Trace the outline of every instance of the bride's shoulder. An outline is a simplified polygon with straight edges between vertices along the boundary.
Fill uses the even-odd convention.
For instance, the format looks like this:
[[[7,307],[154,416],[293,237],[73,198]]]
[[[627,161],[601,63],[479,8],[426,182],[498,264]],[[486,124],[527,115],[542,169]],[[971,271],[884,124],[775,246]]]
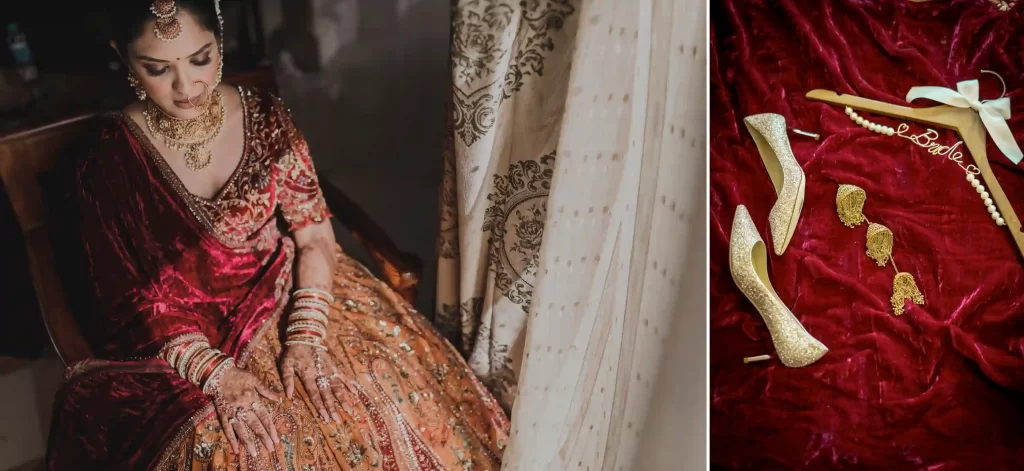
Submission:
[[[272,124],[291,123],[290,111],[279,96],[274,92],[268,89],[260,87],[240,86],[236,89],[246,111],[252,116],[263,120],[267,120],[267,124]]]
[[[272,107],[274,103],[281,100],[273,91],[263,87],[243,85],[236,86],[232,85],[220,85],[230,91],[226,92],[221,92],[227,96],[231,96],[247,105],[263,108],[268,108]]]

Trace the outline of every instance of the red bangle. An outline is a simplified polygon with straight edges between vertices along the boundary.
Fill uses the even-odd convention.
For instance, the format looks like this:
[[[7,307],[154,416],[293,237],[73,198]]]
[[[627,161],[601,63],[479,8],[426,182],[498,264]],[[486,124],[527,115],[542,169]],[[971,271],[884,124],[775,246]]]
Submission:
[[[297,330],[288,333],[287,338],[291,339],[292,338],[298,336],[313,336],[319,339],[325,338],[321,335],[323,333],[312,330]]]
[[[188,341],[180,344],[176,346],[169,352],[165,359],[172,367],[176,368],[176,364],[184,350],[194,343],[194,341]]]
[[[229,358],[229,356],[225,354],[221,354],[219,358],[211,362],[210,363],[200,376],[199,385],[204,385],[209,378],[209,375],[221,364]]]

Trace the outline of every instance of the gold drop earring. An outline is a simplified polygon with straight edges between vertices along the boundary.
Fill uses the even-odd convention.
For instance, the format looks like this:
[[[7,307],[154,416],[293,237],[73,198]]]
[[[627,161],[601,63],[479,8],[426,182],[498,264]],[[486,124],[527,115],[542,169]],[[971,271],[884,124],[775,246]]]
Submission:
[[[865,222],[869,223],[866,238],[866,254],[881,267],[891,263],[896,273],[893,282],[893,293],[890,299],[895,315],[901,315],[904,311],[905,300],[909,299],[917,305],[924,305],[925,300],[914,279],[910,273],[899,271],[892,257],[894,239],[892,231],[884,225],[867,220],[863,213],[863,208],[866,201],[866,194],[864,190],[854,185],[841,184],[837,192],[836,203],[837,213],[843,224],[849,227],[855,227]]]
[[[128,75],[128,81],[137,97],[141,101],[146,99],[147,95],[144,88],[143,88],[134,74],[130,69]]]

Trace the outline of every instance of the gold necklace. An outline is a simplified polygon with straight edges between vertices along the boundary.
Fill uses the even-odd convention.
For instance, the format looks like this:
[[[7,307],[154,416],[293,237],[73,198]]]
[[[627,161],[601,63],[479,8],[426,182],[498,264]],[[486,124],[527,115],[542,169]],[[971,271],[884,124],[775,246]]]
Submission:
[[[151,100],[146,101],[146,108],[142,113],[149,130],[155,135],[161,136],[168,147],[175,150],[184,150],[186,167],[193,171],[203,170],[209,166],[212,161],[212,152],[205,147],[218,136],[222,129],[225,122],[225,110],[220,92],[213,90],[210,95],[206,109],[193,119],[179,119],[166,114],[156,103]]]

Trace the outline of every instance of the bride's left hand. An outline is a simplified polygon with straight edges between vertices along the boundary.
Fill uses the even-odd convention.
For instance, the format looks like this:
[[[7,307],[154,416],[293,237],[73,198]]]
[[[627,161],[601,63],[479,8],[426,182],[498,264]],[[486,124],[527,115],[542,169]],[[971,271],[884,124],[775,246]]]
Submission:
[[[292,398],[294,393],[296,376],[303,384],[311,400],[325,423],[333,419],[336,423],[341,423],[341,417],[338,411],[340,405],[347,406],[347,390],[330,355],[313,347],[305,345],[290,345],[285,347],[281,365],[282,380],[288,397]],[[318,359],[320,364],[318,369],[317,364]]]

